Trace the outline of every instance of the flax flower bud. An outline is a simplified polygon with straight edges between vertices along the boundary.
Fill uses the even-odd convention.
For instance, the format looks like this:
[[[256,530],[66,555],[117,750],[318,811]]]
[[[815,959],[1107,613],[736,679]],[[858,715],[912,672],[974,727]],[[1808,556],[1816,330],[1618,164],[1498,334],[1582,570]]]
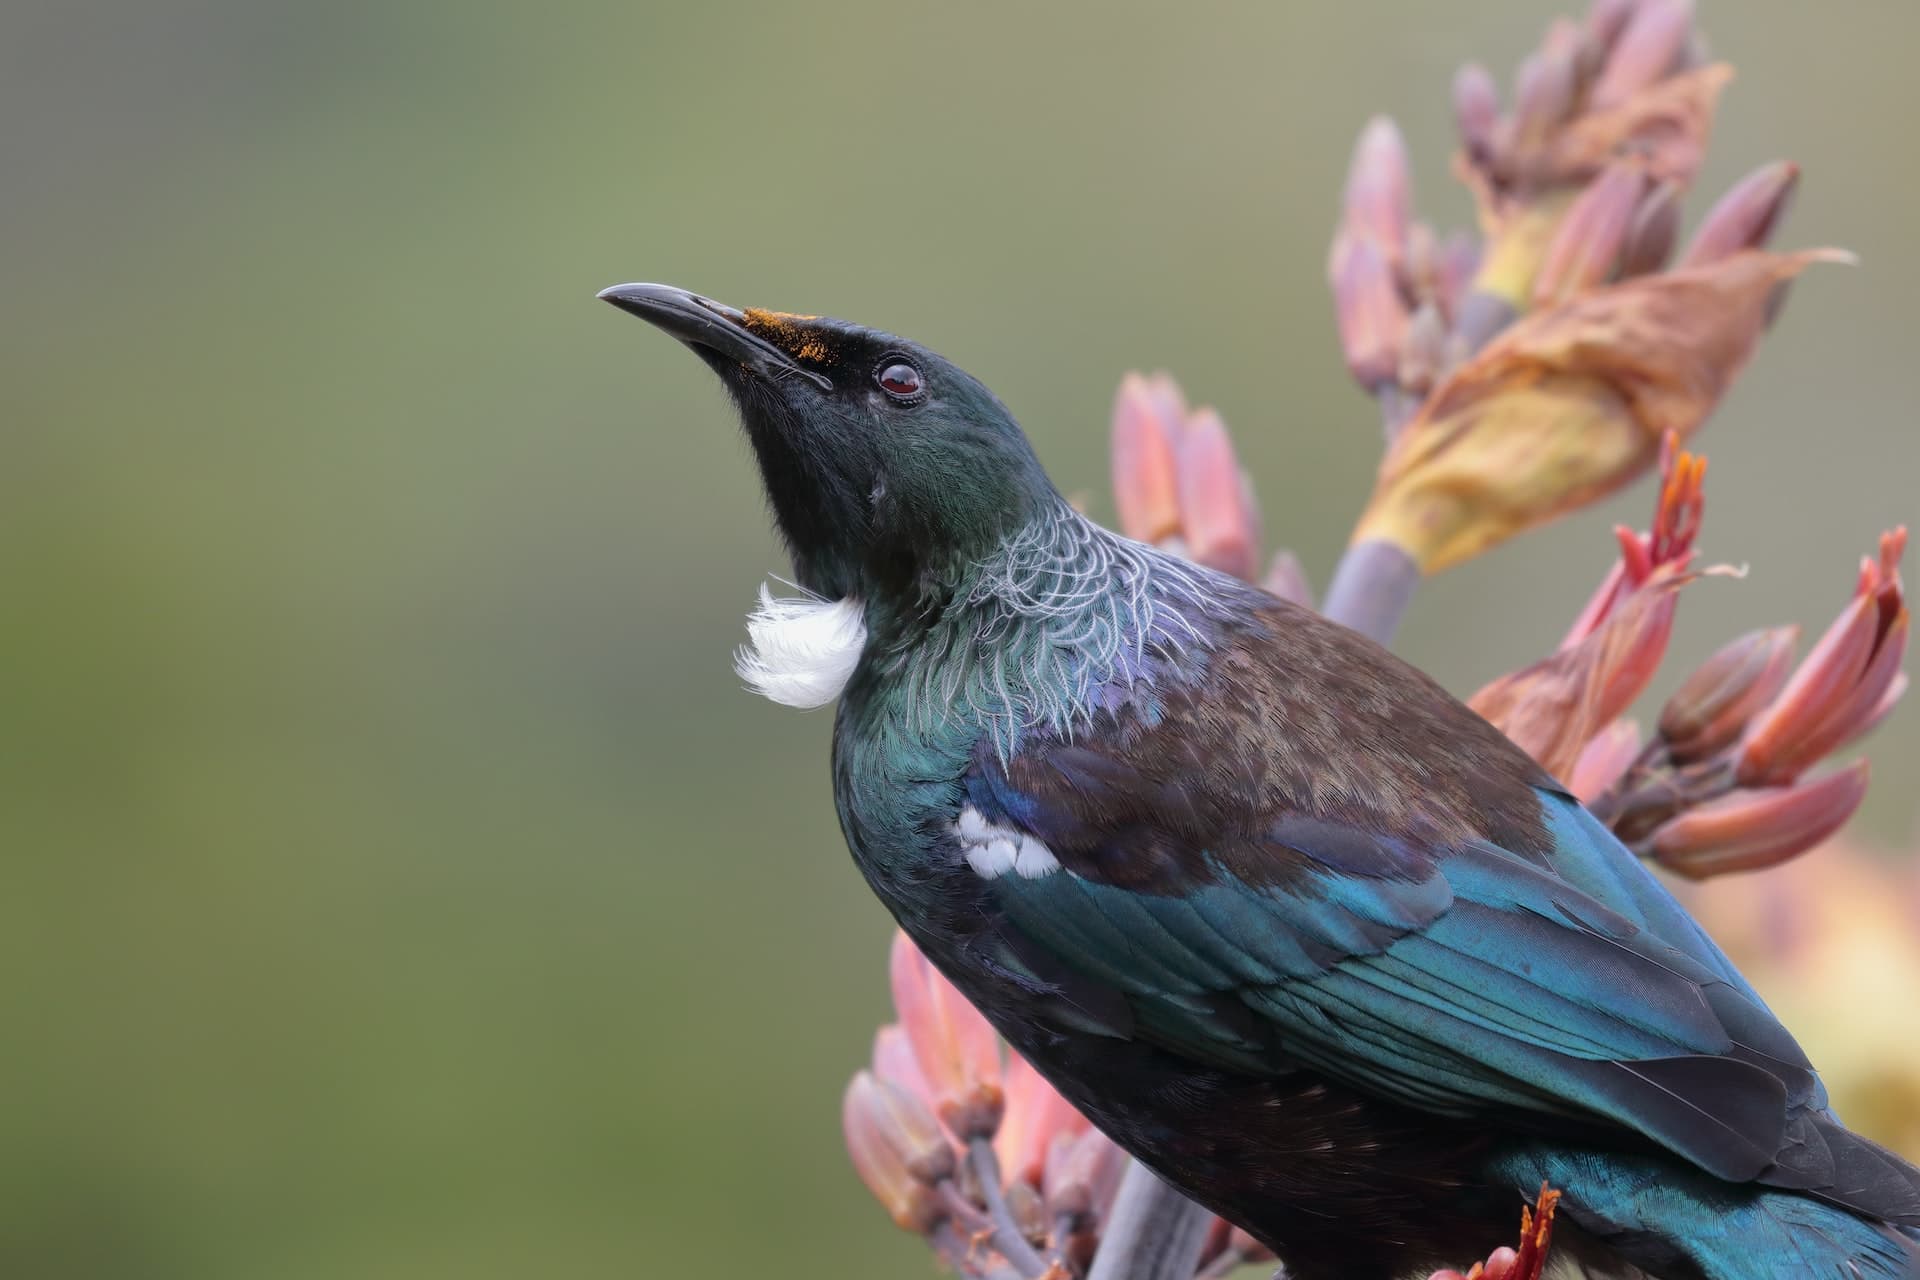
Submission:
[[[1091,1124],[1020,1055],[1010,1053],[1005,1076],[1006,1109],[1004,1118],[993,1144],[1005,1180],[1041,1186],[1047,1154],[1055,1139],[1064,1136],[1070,1139],[1087,1130]]]
[[[1411,171],[1405,142],[1395,122],[1387,116],[1377,116],[1366,125],[1355,145],[1344,194],[1342,223],[1334,252],[1340,253],[1339,240],[1348,237],[1370,240],[1380,248],[1391,263],[1398,263],[1404,258],[1412,215]]]
[[[1549,243],[1533,283],[1532,300],[1536,308],[1565,301],[1606,281],[1614,273],[1649,181],[1638,164],[1628,161],[1611,164],[1571,205]]]
[[[1791,162],[1779,161],[1756,170],[1731,188],[1708,212],[1681,262],[1682,267],[1715,262],[1741,250],[1764,247],[1784,217],[1798,183],[1799,167]]]
[[[1693,27],[1692,0],[1644,0],[1626,21],[1589,96],[1589,104],[1598,111],[1620,105],[1664,77],[1678,65]]]
[[[876,1030],[872,1059],[872,1070],[879,1079],[904,1089],[932,1105],[933,1093],[922,1072],[904,1028],[897,1023],[888,1023]]]
[[[1666,432],[1686,439],[1702,423],[1752,353],[1764,326],[1768,299],[1777,285],[1830,253],[1816,251],[1787,255],[1747,251],[1705,266],[1623,281],[1522,319],[1441,383],[1390,447],[1352,541],[1383,540],[1398,546],[1428,574],[1469,559],[1514,534],[1577,509],[1626,484],[1654,464]]]
[[[1123,377],[1113,405],[1111,448],[1114,487],[1121,531],[1131,538],[1156,543],[1176,533],[1179,527],[1177,444],[1187,413],[1172,380],[1162,373],[1151,379],[1134,372]]]
[[[1595,0],[1589,10],[1585,23],[1585,29],[1588,39],[1603,55],[1609,53],[1638,8],[1638,0]]]
[[[1239,466],[1227,428],[1216,411],[1204,407],[1190,415],[1179,447],[1178,482],[1179,507],[1187,554],[1197,562],[1247,581],[1257,576],[1259,527],[1249,485]]]
[[[1313,591],[1304,569],[1296,555],[1290,550],[1283,549],[1276,552],[1259,584],[1267,592],[1281,599],[1310,607],[1313,603]]]
[[[1682,812],[1655,831],[1651,841],[1652,855],[1665,867],[1693,879],[1772,866],[1816,846],[1839,830],[1852,816],[1865,796],[1869,776],[1867,760],[1860,760],[1832,774],[1793,786],[1735,790]]]
[[[1475,1264],[1466,1274],[1450,1269],[1433,1272],[1428,1280],[1540,1280],[1545,1270],[1551,1242],[1552,1228],[1560,1193],[1543,1186],[1533,1209],[1523,1209],[1519,1249],[1504,1246],[1495,1250],[1484,1262]]]
[[[1809,653],[1776,699],[1752,721],[1741,744],[1736,776],[1743,786],[1785,783],[1841,745],[1860,736],[1882,719],[1905,686],[1899,680],[1911,623],[1897,567],[1907,541],[1904,526],[1882,536],[1879,560],[1865,560],[1854,598]]]
[[[1061,1136],[1050,1145],[1043,1181],[1047,1207],[1053,1215],[1068,1217],[1078,1225],[1098,1219],[1111,1204],[1127,1164],[1127,1155],[1099,1130],[1088,1128],[1076,1137]]]
[[[1479,160],[1489,156],[1494,149],[1499,118],[1498,90],[1492,75],[1480,64],[1467,64],[1458,69],[1453,84],[1453,102],[1457,128],[1470,159]]]
[[[1623,777],[1641,750],[1641,735],[1638,725],[1631,719],[1622,718],[1614,720],[1593,737],[1581,751],[1566,779],[1567,786],[1582,804],[1590,805]]]
[[[1683,682],[1663,707],[1658,726],[1661,737],[1675,761],[1686,762],[1706,758],[1737,740],[1750,718],[1777,695],[1790,674],[1798,628],[1787,626],[1749,632],[1724,646]]]
[[[1677,242],[1681,218],[1680,188],[1670,182],[1662,182],[1651,188],[1636,210],[1620,251],[1618,270],[1622,278],[1653,273],[1665,267]]]
[[[1580,615],[1558,653],[1482,688],[1468,704],[1531,754],[1549,773],[1571,780],[1589,744],[1643,692],[1658,666],[1671,632],[1678,589],[1694,577],[1688,570],[1701,509],[1704,460],[1682,452],[1670,452],[1652,531],[1644,535],[1616,529],[1622,556]]]
[[[961,1140],[993,1135],[1004,1109],[998,1039],[988,1022],[925,958],[903,932],[896,932],[891,952],[890,975],[894,1004],[918,1065],[930,1090],[938,1117]]]
[[[1362,387],[1372,392],[1392,381],[1398,369],[1399,351],[1411,313],[1385,250],[1371,239],[1358,239],[1338,247],[1329,274],[1334,298],[1338,333],[1349,370]]]
[[[1603,105],[1590,98],[1590,109],[1554,136],[1546,153],[1534,161],[1543,172],[1568,178],[1595,173],[1615,157],[1629,150],[1639,156],[1655,179],[1670,181],[1683,188],[1690,185],[1702,162],[1718,98],[1733,74],[1723,63],[1686,70],[1640,90],[1622,101]]]
[[[843,1129],[850,1156],[859,1176],[901,1228],[923,1235],[944,1215],[933,1189],[938,1182],[954,1173],[955,1155],[939,1125],[920,1099],[863,1071],[852,1078],[843,1100]]]

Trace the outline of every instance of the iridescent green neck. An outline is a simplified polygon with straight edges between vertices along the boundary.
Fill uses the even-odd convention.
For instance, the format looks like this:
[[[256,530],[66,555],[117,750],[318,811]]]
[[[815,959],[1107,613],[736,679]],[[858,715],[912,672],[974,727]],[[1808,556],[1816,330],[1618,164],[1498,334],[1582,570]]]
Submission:
[[[927,607],[877,644],[870,660],[904,709],[910,727],[923,733],[960,722],[988,732],[1002,756],[1013,753],[1022,734],[1037,729],[1067,737],[1189,651],[1210,646],[1213,618],[1239,586],[1210,571],[1103,529],[1060,501],[1002,541],[988,556],[964,567]]]

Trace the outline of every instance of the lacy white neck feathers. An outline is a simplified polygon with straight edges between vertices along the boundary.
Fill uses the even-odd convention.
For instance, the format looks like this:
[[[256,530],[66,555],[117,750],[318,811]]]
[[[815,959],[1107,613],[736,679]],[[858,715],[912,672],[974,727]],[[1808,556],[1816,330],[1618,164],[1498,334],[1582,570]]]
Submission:
[[[764,583],[760,590],[758,607],[747,617],[749,643],[736,651],[735,670],[750,688],[777,703],[800,708],[815,708],[833,701],[845,687],[856,668],[867,639],[863,604],[857,600],[830,601],[807,597],[774,597]]]

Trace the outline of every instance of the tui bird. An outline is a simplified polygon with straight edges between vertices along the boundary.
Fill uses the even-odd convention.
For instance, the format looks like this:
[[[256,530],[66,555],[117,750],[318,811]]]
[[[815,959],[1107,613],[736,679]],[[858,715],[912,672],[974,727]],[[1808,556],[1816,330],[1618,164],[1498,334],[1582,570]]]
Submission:
[[[804,599],[762,599],[739,670],[759,692],[800,707],[837,700],[832,766],[836,810],[857,866],[905,931],[1025,1057],[1116,1142],[1190,1196],[1268,1243],[1295,1280],[1389,1280],[1480,1256],[1544,1182],[1564,1192],[1556,1248],[1592,1273],[1678,1280],[1795,1280],[1919,1275],[1920,1171],[1842,1126],[1805,1054],[1717,947],[1616,838],[1505,737],[1409,664],[1316,613],[1093,525],[1056,492],[1010,413],[980,382],[919,344],[838,321],[726,306],[674,287],[631,283],[599,295],[678,338],[714,369],[737,404]]]

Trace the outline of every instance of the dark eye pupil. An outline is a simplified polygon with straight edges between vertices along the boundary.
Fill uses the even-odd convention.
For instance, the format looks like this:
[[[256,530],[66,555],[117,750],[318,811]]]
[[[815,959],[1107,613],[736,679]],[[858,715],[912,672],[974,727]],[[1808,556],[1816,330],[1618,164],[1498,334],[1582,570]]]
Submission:
[[[883,368],[878,376],[878,380],[883,389],[896,396],[910,396],[918,393],[921,388],[921,378],[917,369],[906,363],[892,363]]]

